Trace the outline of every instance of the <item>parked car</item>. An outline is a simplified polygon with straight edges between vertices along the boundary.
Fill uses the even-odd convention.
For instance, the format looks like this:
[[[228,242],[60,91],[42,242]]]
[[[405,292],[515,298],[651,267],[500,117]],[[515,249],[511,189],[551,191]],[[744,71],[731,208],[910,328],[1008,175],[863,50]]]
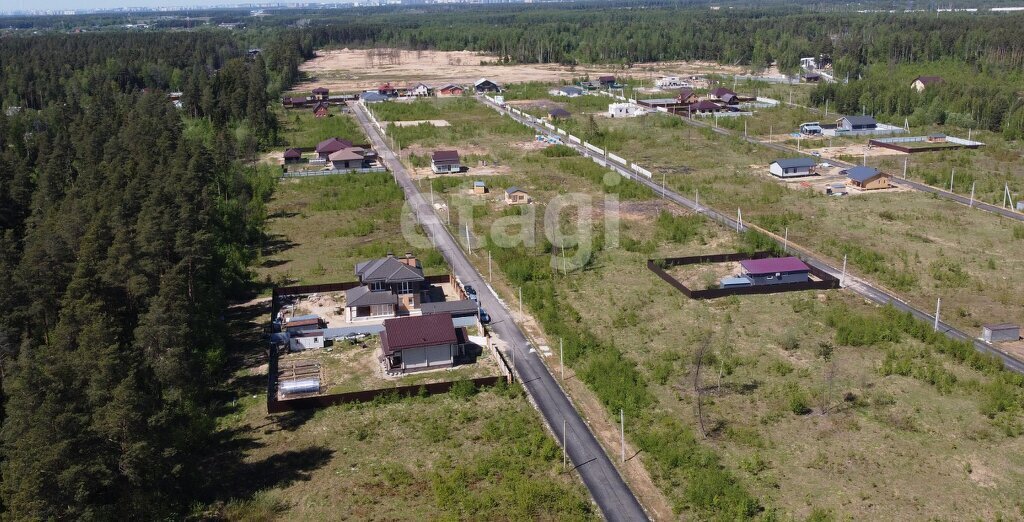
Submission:
[[[479,315],[480,321],[482,324],[486,324],[490,323],[490,318],[489,316],[483,308],[479,308]]]
[[[476,301],[478,300],[477,293],[475,289],[471,286],[467,284],[464,288],[464,290],[467,295],[471,300]]]

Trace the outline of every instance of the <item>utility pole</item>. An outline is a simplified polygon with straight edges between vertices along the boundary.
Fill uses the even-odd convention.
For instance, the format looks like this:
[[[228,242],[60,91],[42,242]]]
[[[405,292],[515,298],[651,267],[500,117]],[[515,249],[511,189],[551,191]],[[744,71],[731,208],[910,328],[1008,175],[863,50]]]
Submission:
[[[663,176],[662,193],[663,199],[667,198],[666,187],[666,173],[663,172]]]
[[[488,250],[488,282],[490,283],[492,280],[492,258],[490,250]]]
[[[624,428],[624,410],[620,408],[620,437],[621,455],[621,459],[624,464],[625,461],[625,451]]]
[[[903,169],[903,179],[906,179],[907,177],[907,172],[908,162],[909,158],[905,158]]]
[[[522,288],[520,285],[519,290],[519,313],[521,317],[522,315],[522,303],[523,305],[522,298]]]
[[[933,328],[937,332],[939,328],[939,321],[941,302],[941,296],[937,300],[936,309]]]
[[[784,242],[784,253],[788,253],[788,225],[785,229]]]
[[[954,190],[954,182],[955,168],[952,168],[951,172],[950,183],[950,192],[952,193]]]
[[[972,182],[970,199],[969,208],[973,208],[975,189],[976,182]]]
[[[844,254],[843,264],[841,277],[840,280],[840,286],[844,286],[845,284],[845,279],[847,263],[847,255]]]
[[[741,210],[739,207],[737,210],[737,223],[736,230],[738,234],[741,230],[742,226],[742,215]]]
[[[468,253],[472,256],[472,249],[470,241],[469,225],[467,223],[466,228],[466,237]]]
[[[563,420],[563,435],[562,439],[563,445],[562,443],[563,451],[563,473],[566,468],[567,442],[567,438],[566,434],[567,430],[567,423],[564,417]]]
[[[695,187],[695,208],[696,206],[699,210],[699,189],[696,189]]]
[[[561,378],[564,382],[564,354],[563,339],[561,338],[559,339],[560,349],[560,370]]]

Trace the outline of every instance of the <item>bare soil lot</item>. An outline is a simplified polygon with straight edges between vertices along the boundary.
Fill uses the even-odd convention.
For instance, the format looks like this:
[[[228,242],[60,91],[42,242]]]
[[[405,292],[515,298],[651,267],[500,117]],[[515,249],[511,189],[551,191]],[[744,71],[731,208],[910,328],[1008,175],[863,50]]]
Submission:
[[[660,62],[636,64],[630,70],[605,66],[579,66],[574,69],[552,64],[494,65],[480,65],[481,61],[496,62],[498,57],[467,51],[401,51],[401,59],[390,65],[370,63],[365,49],[318,50],[316,58],[304,63],[299,69],[309,75],[310,81],[296,86],[295,91],[309,90],[316,86],[324,86],[340,92],[350,92],[375,87],[384,82],[401,84],[421,81],[431,85],[449,83],[468,85],[484,77],[500,83],[539,81],[555,83],[586,75],[593,76],[607,74],[652,78],[662,75],[685,75],[715,73],[739,73],[742,69],[705,62]]]

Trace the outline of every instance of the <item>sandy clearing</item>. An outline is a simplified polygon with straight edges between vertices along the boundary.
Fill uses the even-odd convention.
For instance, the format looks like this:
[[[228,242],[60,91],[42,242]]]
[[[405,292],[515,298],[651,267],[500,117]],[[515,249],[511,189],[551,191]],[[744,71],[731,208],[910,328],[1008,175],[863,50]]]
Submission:
[[[557,82],[587,75],[613,74],[652,80],[661,75],[689,75],[715,73],[742,73],[742,68],[721,65],[709,62],[659,62],[635,64],[628,69],[610,66],[578,66],[573,68],[554,64],[480,65],[481,61],[494,62],[497,57],[470,51],[401,51],[400,57],[392,63],[371,62],[365,49],[343,49],[339,50],[319,50],[315,58],[302,64],[300,69],[312,79],[296,86],[296,91],[304,91],[316,86],[324,86],[340,92],[351,92],[375,87],[384,82],[402,85],[419,82],[435,85],[450,83],[468,85],[484,77],[500,83],[517,83],[533,81]]]

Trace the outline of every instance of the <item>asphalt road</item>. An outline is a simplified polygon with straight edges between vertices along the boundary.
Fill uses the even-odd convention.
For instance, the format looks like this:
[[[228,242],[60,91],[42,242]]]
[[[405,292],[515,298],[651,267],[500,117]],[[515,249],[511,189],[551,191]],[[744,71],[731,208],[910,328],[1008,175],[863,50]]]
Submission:
[[[536,351],[532,348],[505,305],[493,292],[445,227],[429,203],[420,193],[408,172],[376,129],[360,104],[352,103],[353,113],[383,161],[394,174],[418,220],[435,246],[444,256],[449,265],[462,282],[476,287],[481,305],[491,317],[490,328],[514,351],[505,355],[514,361],[515,373],[560,443],[565,422],[568,456],[605,518],[611,521],[637,521],[648,520],[647,515],[605,452],[547,368]]]
[[[843,286],[880,305],[891,305],[899,310],[910,313],[916,318],[933,325],[935,316],[922,311],[893,295],[849,274],[843,274],[841,269],[832,266],[816,256],[813,252],[788,244],[788,251],[797,252],[806,263],[829,273],[837,278],[841,278]],[[627,166],[619,164],[584,147],[565,140],[564,145],[569,146],[585,157],[598,157],[606,161],[608,166],[623,176],[650,187],[655,193],[679,205],[702,214],[732,230],[745,231],[748,227],[735,219],[670,190],[643,176],[638,175]],[[1001,359],[1007,369],[1024,374],[1024,362],[1013,357],[992,345],[969,335],[942,321],[940,312],[940,320],[937,328],[950,338],[963,341],[970,341],[978,351],[996,356]],[[482,102],[543,134],[558,137],[557,134],[531,120],[508,112],[482,98]],[[778,144],[763,144],[770,147]],[[720,131],[725,129],[714,129]]]

